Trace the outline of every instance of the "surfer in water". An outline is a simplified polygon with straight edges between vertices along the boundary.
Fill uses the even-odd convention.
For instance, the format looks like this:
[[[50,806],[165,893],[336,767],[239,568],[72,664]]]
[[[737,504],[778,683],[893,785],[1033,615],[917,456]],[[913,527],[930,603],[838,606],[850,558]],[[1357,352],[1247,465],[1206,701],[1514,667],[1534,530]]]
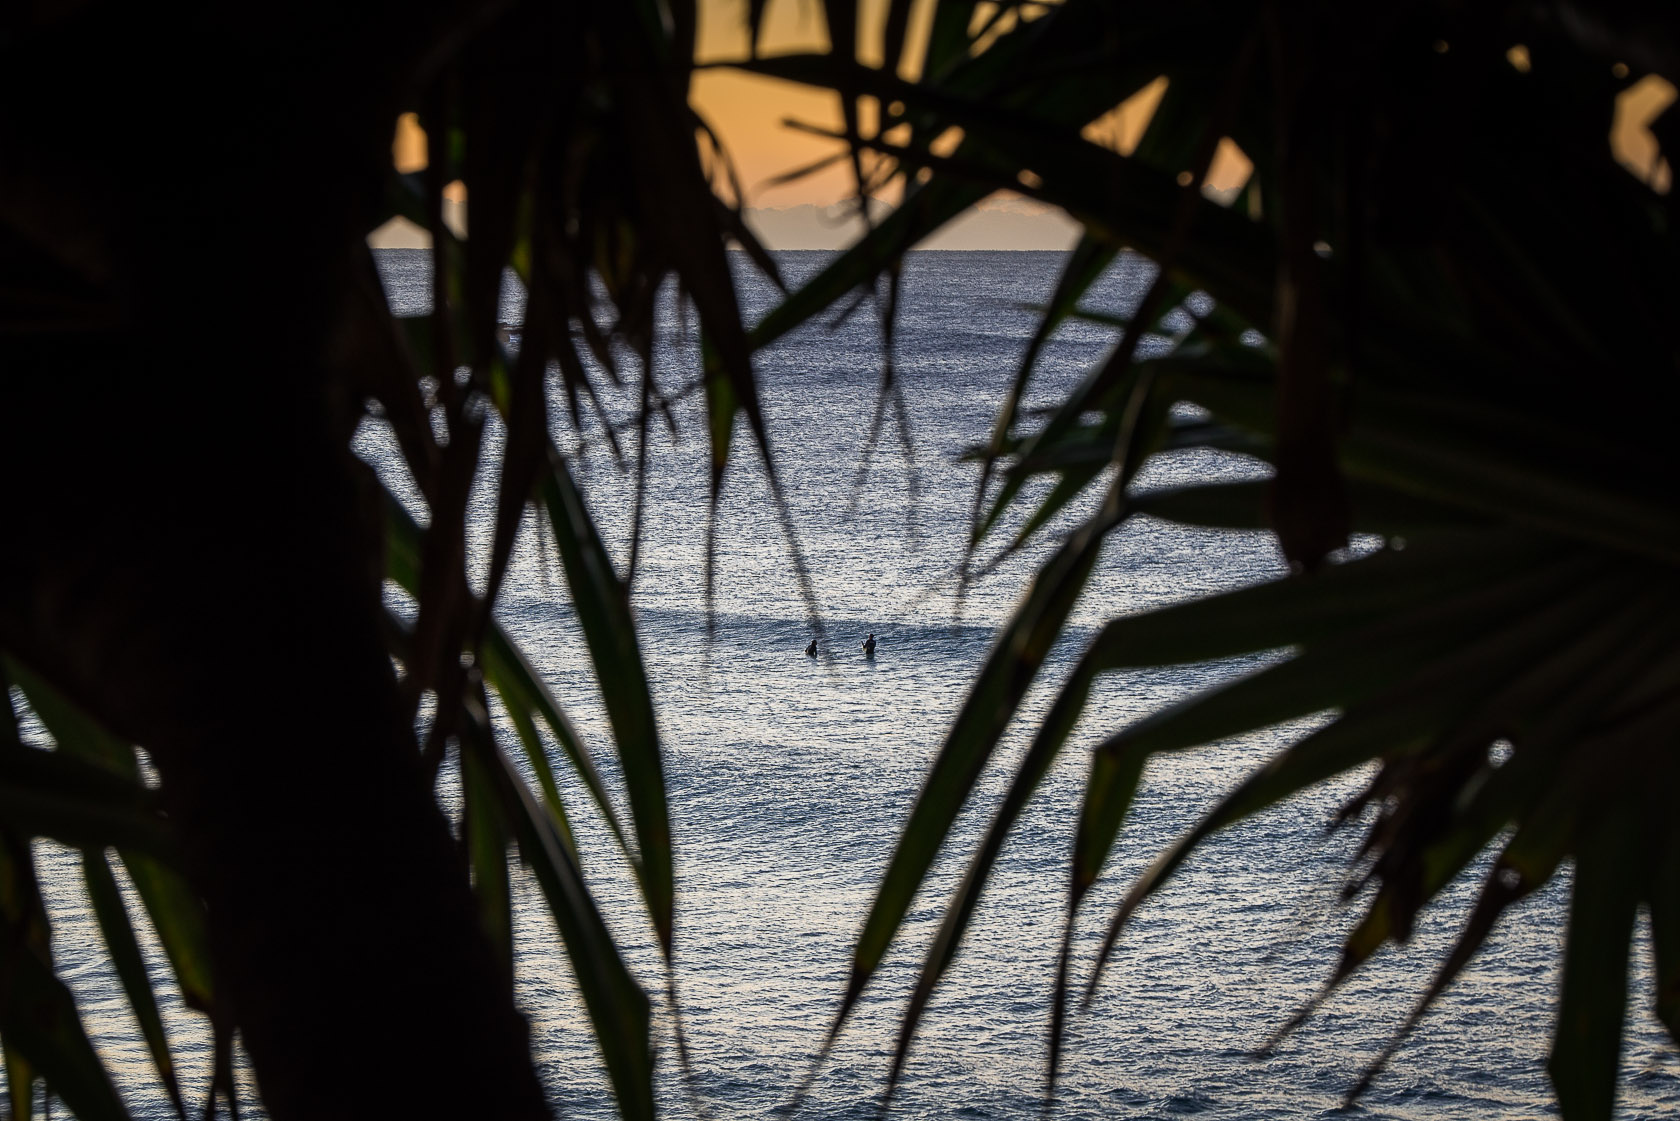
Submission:
[[[862,646],[865,658],[873,659],[877,643],[874,634],[870,632]]]
[[[814,637],[805,649],[805,654],[810,657],[816,657],[817,653],[817,643]]]

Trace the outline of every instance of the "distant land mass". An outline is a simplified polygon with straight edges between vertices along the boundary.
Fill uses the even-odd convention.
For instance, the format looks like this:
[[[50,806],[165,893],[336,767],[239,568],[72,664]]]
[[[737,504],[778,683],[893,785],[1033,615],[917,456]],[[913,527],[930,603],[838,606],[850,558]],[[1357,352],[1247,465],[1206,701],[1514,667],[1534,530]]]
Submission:
[[[1080,227],[1058,209],[1018,196],[999,195],[981,202],[921,243],[919,248],[933,250],[1069,250],[1076,240]],[[829,250],[847,247],[863,230],[854,205],[843,203],[824,207],[807,204],[782,208],[750,208],[744,213],[749,226],[767,247],[773,250]],[[400,217],[385,224],[368,237],[373,248],[426,248],[431,244],[428,232]],[[466,228],[465,205],[446,203],[446,220],[459,232]],[[871,208],[877,222],[891,210],[883,202]]]

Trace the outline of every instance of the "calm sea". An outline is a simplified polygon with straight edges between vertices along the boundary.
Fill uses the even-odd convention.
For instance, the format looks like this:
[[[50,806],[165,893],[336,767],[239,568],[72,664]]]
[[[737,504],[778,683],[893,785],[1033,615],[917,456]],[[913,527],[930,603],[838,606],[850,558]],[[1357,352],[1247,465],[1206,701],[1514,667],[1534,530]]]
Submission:
[[[870,305],[842,324],[810,326],[761,358],[764,406],[798,538],[810,565],[828,639],[819,661],[802,655],[811,634],[780,523],[743,430],[718,515],[717,627],[708,639],[703,599],[707,456],[698,401],[675,407],[676,436],[656,425],[635,607],[664,737],[678,871],[677,973],[699,1099],[717,1119],[767,1117],[807,1070],[841,994],[852,940],[925,769],[1043,548],[1004,565],[955,611],[952,578],[978,472],[957,453],[983,438],[1060,261],[1054,253],[921,253],[908,265],[896,357],[909,406],[913,461],[890,420],[880,448],[864,461],[880,370],[880,337]],[[1247,1057],[1325,978],[1352,917],[1335,902],[1356,835],[1328,835],[1324,825],[1351,785],[1321,787],[1214,840],[1134,922],[1089,1012],[1072,1029],[1057,1116],[1071,1120],[1189,1116],[1243,1119],[1326,1115],[1406,1013],[1456,929],[1478,877],[1454,885],[1404,949],[1386,951],[1269,1059]],[[895,1107],[898,1116],[1025,1120],[1039,1116],[1049,981],[1062,913],[1071,828],[1091,744],[1146,712],[1261,663],[1251,660],[1117,677],[1101,682],[1078,735],[1004,851],[968,942],[930,1007]],[[937,918],[1012,763],[1076,654],[1106,618],[1279,575],[1281,561],[1267,536],[1202,533],[1139,520],[1115,535],[1069,629],[899,941],[816,1082],[806,1112],[813,1119],[872,1117],[906,996]],[[1523,1119],[1556,1112],[1543,1066],[1554,1012],[1566,882],[1515,911],[1362,1102],[1366,1117]],[[1095,892],[1077,944],[1085,964],[1123,885],[1243,775],[1306,726],[1297,724],[1152,763],[1106,879]],[[558,1112],[603,1119],[614,1110],[554,929],[532,885],[522,881],[515,901],[520,1000],[532,1019],[535,1056]],[[552,554],[525,534],[498,610],[617,779],[587,657]],[[138,1116],[167,1115],[133,1025],[76,896],[68,858],[45,844],[60,961]],[[1680,1066],[1649,1009],[1647,933],[1641,927],[1621,1094],[1621,1116],[1656,1119],[1680,1113]],[[576,785],[567,788],[590,878],[635,968],[653,992],[662,988],[658,957],[626,876]],[[578,452],[592,510],[623,564],[633,489],[592,420],[564,445]],[[1047,349],[1027,405],[1053,402],[1114,339],[1108,328],[1071,323]],[[403,315],[425,310],[429,285],[424,254],[389,250],[379,260],[392,304]],[[1233,457],[1183,454],[1154,465],[1149,483],[1252,474],[1257,466]],[[668,321],[655,364],[663,388],[678,389],[693,377],[693,334]],[[400,493],[412,493],[387,432],[370,420],[356,447]],[[199,1024],[170,1009],[189,1090],[202,1093],[207,1058]],[[1124,312],[1148,276],[1130,260],[1107,276],[1091,305]],[[662,1106],[674,1117],[689,1113],[667,1020],[660,1020]],[[781,255],[790,282],[811,274],[827,255]],[[488,545],[487,477],[476,496],[479,564]],[[773,305],[769,286],[745,280],[749,316]],[[607,392],[606,409],[618,421],[630,416],[631,394]],[[857,650],[868,632],[880,642],[873,662]]]

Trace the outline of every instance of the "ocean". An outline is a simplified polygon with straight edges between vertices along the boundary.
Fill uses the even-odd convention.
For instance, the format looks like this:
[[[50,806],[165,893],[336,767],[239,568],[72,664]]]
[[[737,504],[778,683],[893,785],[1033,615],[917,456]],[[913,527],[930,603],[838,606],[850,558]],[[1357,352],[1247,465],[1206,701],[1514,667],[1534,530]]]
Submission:
[[[854,938],[920,782],[991,643],[1048,547],[1042,542],[1001,566],[956,605],[952,590],[979,469],[958,454],[984,439],[1061,259],[1054,253],[927,252],[910,256],[895,352],[910,419],[909,453],[890,417],[879,447],[865,459],[881,369],[880,332],[870,303],[842,323],[813,323],[760,357],[763,405],[796,536],[811,570],[823,626],[821,658],[802,653],[812,634],[784,534],[748,433],[740,430],[719,510],[715,630],[709,631],[703,592],[708,463],[700,401],[692,393],[674,407],[675,434],[654,424],[642,552],[632,596],[665,750],[677,871],[676,977],[694,1072],[691,1086],[678,1069],[668,1011],[657,1015],[661,1108],[671,1117],[690,1115],[690,1093],[718,1121],[770,1116],[809,1069],[841,997]],[[1321,786],[1216,838],[1140,913],[1124,938],[1090,1009],[1071,1028],[1055,1118],[1297,1118],[1327,1115],[1404,1017],[1457,930],[1485,862],[1448,890],[1405,947],[1386,950],[1267,1059],[1250,1055],[1322,983],[1356,914],[1337,903],[1358,831],[1327,832],[1329,818],[1357,781]],[[1141,715],[1261,664],[1271,656],[1104,678],[1074,739],[1005,848],[964,948],[928,1010],[893,1109],[896,1117],[1026,1120],[1040,1116],[1049,989],[1064,908],[1071,833],[1090,746]],[[820,1121],[874,1117],[905,1000],[944,904],[1025,741],[1082,647],[1107,618],[1278,576],[1284,567],[1268,535],[1194,531],[1138,518],[1114,535],[1068,628],[881,970],[813,1084],[802,1115]],[[1555,1010],[1568,875],[1514,910],[1360,1103],[1369,1118],[1529,1118],[1556,1112],[1544,1065]],[[1075,944],[1081,977],[1124,886],[1229,787],[1313,722],[1304,721],[1152,763],[1106,876],[1088,902]],[[534,1057],[558,1114],[605,1119],[615,1110],[562,948],[533,883],[516,874],[517,998],[532,1021]],[[553,553],[526,524],[497,611],[594,747],[609,786],[618,783],[591,669]],[[137,1117],[170,1115],[77,892],[71,855],[38,841],[54,915],[57,958]],[[1648,929],[1640,925],[1618,1116],[1655,1119],[1680,1113],[1680,1063],[1650,1010]],[[578,785],[563,783],[591,884],[638,977],[661,1004],[662,965],[630,880]],[[634,487],[592,421],[563,437],[602,532],[623,567]],[[1062,328],[1045,351],[1026,406],[1054,402],[1115,339],[1111,328],[1077,321]],[[398,314],[422,313],[430,292],[423,252],[380,251],[380,271]],[[1252,475],[1260,466],[1237,456],[1181,453],[1152,463],[1145,484]],[[165,994],[188,1100],[202,1094],[208,1076],[205,1032]],[[694,377],[694,331],[667,314],[655,359],[661,386],[675,391]],[[370,417],[354,446],[401,496],[414,498],[388,432]],[[1126,258],[1100,284],[1089,305],[1124,312],[1148,281],[1147,264]],[[472,536],[478,580],[489,545],[489,471],[475,492]],[[773,307],[775,291],[743,270],[743,298],[751,320]],[[790,283],[812,274],[829,255],[787,252],[778,258]],[[629,389],[605,393],[607,413],[623,422],[635,405]],[[444,774],[439,798],[455,806],[454,776]],[[858,647],[869,632],[880,642],[872,661]]]

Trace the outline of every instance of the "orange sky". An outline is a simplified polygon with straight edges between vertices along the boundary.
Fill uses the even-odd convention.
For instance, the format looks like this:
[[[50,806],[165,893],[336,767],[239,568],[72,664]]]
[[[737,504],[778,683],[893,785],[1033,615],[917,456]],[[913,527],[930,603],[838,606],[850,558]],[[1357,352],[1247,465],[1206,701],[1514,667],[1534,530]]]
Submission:
[[[852,189],[850,169],[844,162],[792,183],[770,186],[777,176],[842,149],[834,142],[784,127],[788,118],[837,131],[841,123],[839,97],[793,84],[727,70],[701,70],[693,80],[693,104],[720,135],[733,158],[752,206],[783,207],[803,204],[830,205],[848,196]],[[770,0],[759,50],[766,55],[828,49],[828,41],[819,7],[808,0]],[[706,0],[702,3],[698,57],[702,63],[744,59],[749,53],[745,22],[746,0]],[[1135,145],[1162,90],[1154,88],[1093,125],[1087,135],[1127,153]],[[861,0],[859,59],[872,67],[882,65],[885,0]],[[925,43],[934,8],[933,0],[916,0],[909,24],[905,56],[915,58]],[[1237,186],[1246,176],[1246,160],[1228,149],[1217,162],[1209,180],[1221,187]],[[976,25],[990,18],[990,5],[982,4],[975,13]],[[914,70],[905,68],[904,77],[915,78]]]
[[[753,206],[830,205],[851,193],[850,171],[839,165],[788,185],[771,188],[766,183],[786,171],[816,161],[839,149],[836,143],[786,128],[783,123],[789,117],[822,127],[838,128],[841,122],[839,98],[795,84],[724,70],[701,70],[692,83],[692,101],[699,112],[721,136],[733,159]],[[827,50],[828,41],[820,9],[806,0],[770,0],[759,48],[766,54]],[[702,5],[697,58],[703,63],[743,59],[750,53],[745,25],[746,0],[706,0]],[[863,0],[863,27],[875,30],[860,40],[860,54],[866,63],[879,66],[882,54],[880,27],[885,0]],[[933,5],[923,0],[915,9],[911,41],[924,40]]]
[[[693,84],[693,103],[726,142],[753,206],[831,205],[850,194],[850,170],[842,163],[793,183],[772,187],[767,183],[781,173],[815,161],[839,149],[836,143],[785,128],[788,117],[835,130],[840,126],[839,98],[796,85],[724,70],[700,71]],[[1627,89],[1619,99],[1610,142],[1614,154],[1632,172],[1665,192],[1669,186],[1671,170],[1656,160],[1657,146],[1648,124],[1677,97],[1675,88],[1661,77],[1649,76]],[[827,49],[828,41],[818,5],[810,0],[769,0],[760,51],[770,54]],[[703,0],[698,56],[703,63],[747,57],[746,0]],[[1126,154],[1135,146],[1164,87],[1156,86],[1133,98],[1087,129],[1086,136]],[[1210,188],[1227,191],[1242,186],[1251,167],[1239,148],[1225,141],[1208,176]],[[866,65],[881,65],[884,0],[863,0],[859,54]],[[926,37],[934,0],[917,0],[911,20],[907,55],[915,56]],[[1527,50],[1519,44],[1507,56],[1518,69],[1527,71]],[[975,21],[988,19],[990,5],[981,4]]]
[[[693,80],[693,103],[726,144],[752,207],[830,206],[851,194],[851,171],[845,161],[791,183],[771,185],[777,176],[842,149],[837,142],[787,128],[788,118],[829,130],[840,128],[839,97],[793,84],[722,69],[701,69]],[[1669,188],[1670,168],[1658,160],[1649,122],[1676,97],[1673,85],[1653,75],[1630,87],[1619,99],[1610,143],[1618,159],[1661,191]],[[813,0],[769,0],[760,51],[770,54],[827,49],[828,43],[820,8]],[[749,55],[745,19],[747,0],[702,0],[698,58],[702,64],[744,59]],[[1123,153],[1132,151],[1165,86],[1158,81],[1086,129],[1087,137]],[[859,54],[866,65],[882,64],[882,25],[886,0],[863,0]],[[1239,149],[1225,141],[1208,176],[1210,188],[1231,192],[1246,180],[1250,165]],[[399,128],[395,152],[398,166],[409,171],[425,165],[425,139],[409,117]],[[908,55],[915,56],[926,36],[935,0],[916,0],[911,16]],[[1527,70],[1527,52],[1518,44],[1508,56],[1519,70]],[[979,5],[976,21],[988,18],[991,5]]]
[[[821,127],[840,128],[839,98],[798,85],[724,69],[698,71],[692,85],[692,103],[724,141],[753,205],[788,206],[809,203],[828,206],[850,194],[849,171],[837,167],[789,185],[767,189],[766,182],[795,167],[815,161],[839,148],[837,143],[784,127],[789,117]],[[770,0],[760,45],[764,54],[827,50],[828,40],[819,7],[808,0]],[[747,0],[702,0],[697,57],[703,63],[729,62],[749,57],[746,23]],[[409,114],[399,125],[394,154],[399,170],[415,170],[425,166],[425,137]],[[875,31],[859,44],[863,61],[878,65],[882,54],[880,26],[886,0],[862,0],[863,25]],[[925,40],[932,9],[931,0],[919,0],[914,13],[909,37],[912,45]]]

